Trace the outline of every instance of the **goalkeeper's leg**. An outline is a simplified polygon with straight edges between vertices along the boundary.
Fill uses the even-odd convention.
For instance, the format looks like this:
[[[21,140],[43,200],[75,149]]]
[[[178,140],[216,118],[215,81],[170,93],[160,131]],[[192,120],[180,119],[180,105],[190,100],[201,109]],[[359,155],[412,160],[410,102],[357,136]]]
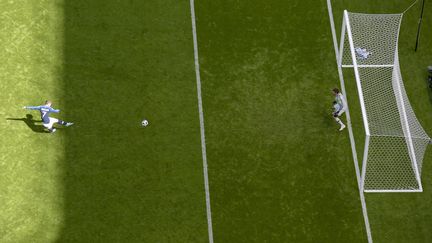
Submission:
[[[340,124],[340,127],[339,131],[342,131],[346,127],[344,123],[343,123],[339,117],[346,111],[343,109],[337,113],[334,114],[335,121],[339,124]]]

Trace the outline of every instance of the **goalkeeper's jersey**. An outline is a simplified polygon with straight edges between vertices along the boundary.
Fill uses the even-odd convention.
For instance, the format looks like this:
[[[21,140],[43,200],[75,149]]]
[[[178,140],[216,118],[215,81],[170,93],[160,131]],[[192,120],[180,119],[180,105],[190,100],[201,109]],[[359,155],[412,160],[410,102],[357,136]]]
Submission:
[[[41,115],[41,120],[42,120],[44,124],[48,124],[50,122],[49,115],[51,112],[57,113],[61,111],[57,109],[53,109],[52,107],[44,105],[41,106],[30,106],[26,107],[27,109],[34,110],[39,110]]]
[[[339,107],[339,110],[341,110],[345,108],[345,104],[343,95],[340,93],[338,93],[335,98],[336,103]]]

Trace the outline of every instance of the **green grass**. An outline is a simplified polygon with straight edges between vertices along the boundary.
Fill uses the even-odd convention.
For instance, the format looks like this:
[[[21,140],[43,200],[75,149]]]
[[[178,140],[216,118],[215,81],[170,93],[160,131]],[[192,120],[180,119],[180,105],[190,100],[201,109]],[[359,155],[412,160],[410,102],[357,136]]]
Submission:
[[[330,117],[331,90],[338,82],[326,7],[323,2],[310,9],[308,2],[258,1],[249,2],[227,1],[198,2],[198,27],[201,51],[201,62],[204,84],[203,88],[207,127],[207,141],[216,242],[336,242],[365,242],[363,222],[347,135],[337,133],[337,126]]]
[[[65,144],[64,211],[65,223],[58,242],[201,242],[207,240],[205,208],[198,115],[189,9],[188,3],[168,0],[155,2],[133,1],[67,1],[64,5],[65,13],[64,72],[63,87],[66,91],[64,108],[69,114],[68,119],[75,121],[77,125],[66,131],[67,137]],[[150,126],[144,129],[140,125],[143,118],[150,120]]]
[[[0,36],[1,62],[0,67],[1,113],[0,126],[2,133],[0,137],[0,242],[41,242],[54,241],[62,223],[63,208],[62,203],[63,184],[61,180],[63,175],[62,164],[64,160],[64,152],[65,136],[61,133],[55,135],[33,132],[24,121],[6,119],[19,119],[26,118],[26,114],[32,114],[37,121],[40,114],[25,111],[20,108],[25,105],[39,104],[48,97],[59,102],[64,91],[60,83],[62,72],[61,68],[62,58],[61,44],[52,33],[56,33],[61,37],[62,29],[62,9],[57,7],[52,1],[26,2],[1,1],[0,6],[0,18],[2,22]]]
[[[32,35],[36,36],[14,49],[9,60],[1,66],[8,72],[2,72],[2,88],[12,95],[3,99],[2,113],[5,117],[24,118],[26,113],[20,109],[22,105],[37,104],[48,98],[53,100],[56,107],[61,109],[60,117],[75,122],[73,127],[59,130],[56,134],[35,133],[21,121],[2,121],[2,127],[9,130],[2,136],[2,179],[1,242],[186,242],[201,242],[207,240],[207,234],[200,140],[189,8],[188,2],[164,1],[149,3],[138,1],[122,2],[90,1],[46,1],[38,4],[21,4],[30,9],[26,12],[17,4],[9,6],[11,10],[2,12],[6,15],[10,13],[15,21],[26,15],[21,25]],[[14,43],[10,36],[17,27],[11,23],[2,40],[4,50]],[[40,11],[45,11],[47,17],[39,22],[40,29],[31,26]],[[150,126],[144,130],[140,125],[143,118],[150,120]],[[50,48],[50,43],[57,46],[50,53],[38,49]],[[33,71],[21,77],[23,67]],[[24,61],[20,54],[31,58],[28,63]],[[52,19],[57,13],[64,19]],[[51,61],[53,55],[58,55],[60,59]],[[52,24],[60,25],[57,30]]]
[[[189,0],[127,1],[42,0],[32,2],[4,1],[0,3],[0,19],[3,23],[0,38],[1,113],[0,182],[0,242],[204,242],[208,240]],[[331,88],[339,85],[328,16],[325,2],[272,0],[268,1],[213,0],[196,2],[197,22],[214,235],[215,242],[367,242],[347,131],[340,134],[330,115]],[[432,150],[428,148],[423,168],[423,193],[366,195],[374,242],[428,242],[432,237],[429,227],[432,223],[431,198]],[[425,14],[419,52],[413,52],[419,6],[415,6],[404,18],[400,38],[400,61],[406,89],[416,114],[427,132],[432,135],[432,93],[426,87],[426,66],[430,64],[432,34],[428,29],[432,24],[432,15]],[[56,116],[76,124],[53,134],[42,133],[19,107],[40,104],[45,99],[52,99],[55,107],[63,111]],[[339,33],[343,8],[359,12],[402,12],[411,1],[334,1],[336,26]],[[356,89],[351,73],[346,72],[346,80],[358,152],[362,154],[364,137]],[[143,117],[150,121],[149,128],[139,127]],[[38,119],[38,113],[32,113],[34,121]]]

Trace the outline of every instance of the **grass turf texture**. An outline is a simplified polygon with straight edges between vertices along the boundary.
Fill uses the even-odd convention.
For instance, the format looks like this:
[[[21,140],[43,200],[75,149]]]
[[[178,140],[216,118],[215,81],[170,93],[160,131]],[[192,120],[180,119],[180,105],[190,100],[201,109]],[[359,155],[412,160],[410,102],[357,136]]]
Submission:
[[[8,94],[1,96],[2,104],[0,125],[3,129],[0,167],[0,242],[207,242],[204,193],[189,8],[189,1],[45,1],[36,3],[4,1],[0,16],[5,24],[0,35],[3,62],[0,66],[1,86]],[[197,1],[196,6],[201,67],[215,242],[367,242],[347,132],[340,134],[330,116],[331,88],[339,84],[325,2],[295,1]],[[432,154],[429,148],[423,169],[424,194],[367,194],[367,200],[373,235],[376,242],[425,242],[432,237],[428,229],[431,224],[431,192]],[[432,26],[432,16],[425,16],[419,52],[413,53],[418,6],[404,18],[400,42],[401,68],[409,98],[423,126],[432,135],[432,95],[426,88],[424,67],[430,64],[432,34],[426,26]],[[27,113],[19,109],[22,105],[37,104],[46,98],[51,98],[62,111],[59,116],[77,124],[53,135],[35,132],[24,122],[6,118],[25,118]],[[342,8],[371,12],[390,11],[401,12],[410,2],[346,1],[333,3],[338,33]],[[350,83],[348,90],[358,148],[362,152],[361,123],[355,87]],[[151,125],[144,129],[139,126],[143,118],[149,119]]]
[[[40,115],[20,109],[25,105],[39,105],[45,97],[55,100],[59,106],[64,104],[61,99],[64,92],[61,81],[62,71],[62,48],[56,35],[62,35],[62,8],[58,8],[52,1],[39,1],[40,3],[25,1],[1,1],[0,6],[0,17],[1,27],[0,36],[1,62],[0,67],[1,113],[0,126],[2,133],[0,140],[0,242],[45,242],[54,240],[57,236],[62,222],[63,208],[63,187],[62,178],[63,174],[65,135],[61,133],[52,136],[41,132],[41,124],[30,120],[38,120]],[[33,115],[31,119],[26,118],[26,114]]]
[[[198,22],[207,128],[207,138],[216,242],[366,242],[364,227],[347,133],[337,134],[336,126],[329,116],[329,108],[331,101],[330,88],[339,85],[332,42],[325,3],[269,1],[265,2],[214,1],[210,2],[198,2]],[[432,237],[426,229],[432,224],[429,211],[430,195],[427,190],[421,194],[403,194],[367,195],[367,199],[373,235],[377,242],[425,242]],[[405,18],[400,43],[401,64],[407,89],[415,110],[427,131],[431,134],[431,105],[426,84],[425,68],[430,54],[431,32],[423,29],[421,53],[412,54],[418,11],[417,5]],[[372,1],[334,2],[338,33],[343,9],[371,12],[402,12],[411,2],[387,1],[379,5]],[[423,174],[424,185],[429,185],[431,151],[427,152]],[[360,116],[354,118],[356,134],[362,134]],[[431,16],[424,20],[424,26],[430,25],[432,21]],[[356,94],[355,86],[350,87],[349,94]],[[352,106],[359,108],[358,102],[352,102]]]
[[[75,122],[75,126],[50,134],[33,133],[22,121],[1,121],[6,132],[2,137],[2,185],[1,228],[0,242],[45,242],[55,240],[59,242],[199,242],[207,240],[201,153],[189,8],[188,2],[164,1],[149,3],[141,1],[70,1],[60,2],[46,1],[40,4],[22,4],[35,14],[53,5],[53,10],[46,9],[47,19],[39,22],[41,29],[34,29],[32,16],[17,4],[5,5],[9,10],[2,10],[2,16],[14,14],[11,19],[17,21],[24,17],[22,25],[39,38],[36,43],[32,38],[9,55],[18,59],[24,50],[48,46],[53,42],[60,47],[53,51],[62,55],[62,59],[47,63],[53,53],[39,52],[28,53],[28,58],[34,62],[20,64],[24,60],[4,59],[3,69],[10,68],[7,73],[2,72],[2,88],[11,95],[3,98],[2,113],[7,117],[25,117],[25,112],[17,109],[26,104],[38,104],[46,98],[52,99],[57,107],[62,109],[61,117]],[[10,76],[26,68],[34,70],[25,77]],[[7,38],[10,34],[4,34],[3,49],[15,43]],[[59,13],[63,13],[63,22],[49,19]],[[144,129],[140,125],[143,118],[149,119],[150,126]],[[40,77],[41,73],[57,74],[54,78]],[[13,32],[17,27],[10,23],[8,31]],[[59,30],[52,28],[49,23],[58,23]],[[61,72],[49,71],[58,66]],[[62,93],[49,92],[53,88]],[[35,78],[39,83],[32,83]]]
[[[65,223],[59,242],[84,242],[88,241],[109,242],[198,242],[207,239],[204,195],[203,189],[201,153],[193,58],[193,50],[188,3],[170,0],[153,2],[141,1],[65,1],[64,88],[67,92],[65,108],[78,126],[68,129],[65,150]],[[149,127],[144,129],[140,123],[144,117],[150,121]]]
[[[363,223],[354,172],[346,134],[340,134],[330,115],[332,97],[331,88],[337,84],[336,70],[326,7],[324,2],[311,7],[307,2],[292,3],[280,1],[261,2],[213,1],[209,2],[198,2],[198,16],[204,100],[206,114],[208,155],[216,242],[335,242],[365,242]]]

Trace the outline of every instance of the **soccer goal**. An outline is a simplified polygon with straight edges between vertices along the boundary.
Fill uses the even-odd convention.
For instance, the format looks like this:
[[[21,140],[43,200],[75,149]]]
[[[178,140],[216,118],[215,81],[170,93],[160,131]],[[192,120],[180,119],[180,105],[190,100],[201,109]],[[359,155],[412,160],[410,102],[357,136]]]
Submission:
[[[403,14],[370,14],[352,13],[345,10],[343,20],[341,38],[339,49],[338,65],[343,68],[353,68],[357,87],[365,133],[365,141],[362,164],[361,177],[361,190],[368,192],[422,192],[421,176],[422,164],[425,151],[431,139],[426,133],[417,119],[409,102],[402,79],[398,56],[398,40],[400,26]]]

